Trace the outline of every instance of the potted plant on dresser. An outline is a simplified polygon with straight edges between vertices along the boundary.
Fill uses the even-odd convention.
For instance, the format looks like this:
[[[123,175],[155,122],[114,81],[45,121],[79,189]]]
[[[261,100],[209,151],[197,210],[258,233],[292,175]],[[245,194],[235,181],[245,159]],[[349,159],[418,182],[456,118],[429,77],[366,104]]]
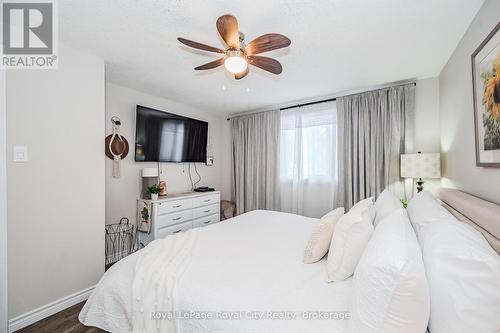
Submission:
[[[150,194],[151,201],[152,200],[158,200],[159,193],[160,193],[162,189],[161,188],[158,184],[151,185],[153,186],[148,187],[148,191]]]

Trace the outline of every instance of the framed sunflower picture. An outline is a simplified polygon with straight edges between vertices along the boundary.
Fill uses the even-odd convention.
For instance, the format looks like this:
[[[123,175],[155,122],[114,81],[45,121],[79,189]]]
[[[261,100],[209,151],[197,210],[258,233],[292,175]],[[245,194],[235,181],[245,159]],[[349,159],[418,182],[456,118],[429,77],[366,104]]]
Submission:
[[[473,86],[476,151],[476,165],[482,167],[500,167],[500,31],[500,22],[494,29],[472,55]]]

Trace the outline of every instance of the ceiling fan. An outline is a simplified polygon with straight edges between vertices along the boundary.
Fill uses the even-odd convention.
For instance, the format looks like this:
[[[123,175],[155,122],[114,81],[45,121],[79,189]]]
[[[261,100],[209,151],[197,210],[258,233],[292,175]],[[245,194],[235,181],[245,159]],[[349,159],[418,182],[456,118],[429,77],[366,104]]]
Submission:
[[[206,51],[224,54],[224,57],[200,66],[196,67],[195,70],[203,70],[212,69],[224,65],[227,70],[234,74],[235,79],[239,80],[246,76],[249,72],[249,65],[252,65],[277,75],[282,72],[282,65],[276,60],[268,57],[258,56],[258,54],[286,47],[288,47],[291,43],[290,39],[280,34],[274,33],[265,34],[257,38],[245,45],[244,40],[244,35],[239,32],[237,19],[231,15],[223,15],[217,19],[216,25],[219,33],[227,46],[227,49],[221,49],[196,42],[183,38],[178,38],[178,41],[190,47]]]

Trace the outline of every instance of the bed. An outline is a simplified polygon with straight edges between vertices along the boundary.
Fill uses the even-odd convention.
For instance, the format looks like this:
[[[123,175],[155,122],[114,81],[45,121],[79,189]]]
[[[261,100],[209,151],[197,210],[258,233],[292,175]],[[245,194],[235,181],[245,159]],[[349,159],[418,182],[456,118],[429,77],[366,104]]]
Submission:
[[[256,210],[215,225],[197,229],[184,233],[176,252],[182,257],[181,262],[173,263],[170,272],[175,271],[175,281],[171,281],[170,289],[151,293],[148,299],[137,300],[141,288],[155,289],[160,276],[137,286],[137,281],[158,273],[152,271],[138,272],[139,267],[147,267],[147,261],[154,257],[157,262],[148,266],[155,267],[171,259],[161,255],[166,252],[164,247],[170,240],[157,241],[158,246],[146,248],[122,260],[109,269],[82,310],[79,320],[85,325],[98,327],[111,332],[132,332],[132,322],[136,320],[143,321],[142,329],[147,332],[157,329],[147,325],[168,325],[168,320],[147,320],[153,315],[167,315],[170,311],[188,309],[195,312],[181,314],[177,316],[219,316],[220,320],[205,320],[197,318],[178,320],[174,331],[185,333],[190,332],[268,332],[272,331],[289,332],[345,332],[348,318],[351,278],[339,283],[329,284],[325,282],[324,261],[307,265],[302,263],[303,250],[312,229],[319,220],[286,213]],[[158,294],[170,294],[174,304],[158,304]],[[304,320],[300,316],[318,316],[329,316],[330,320]],[[134,310],[138,310],[143,318],[134,317]],[[294,321],[279,316],[296,316]],[[263,316],[262,320],[251,320],[256,316]],[[182,250],[190,254],[182,256]]]
[[[500,205],[484,200],[464,192],[454,189],[449,189],[445,188],[439,190],[436,196],[444,207],[454,216],[460,221],[469,224],[481,233],[496,252],[500,254]]]
[[[325,283],[325,258],[314,264],[303,264],[301,260],[308,237],[320,220],[286,213],[256,210],[215,225],[197,229],[156,241],[141,250],[117,263],[107,271],[80,313],[80,321],[87,326],[95,326],[110,332],[169,332],[184,333],[215,332],[219,333],[258,332],[320,332],[339,333],[347,332],[353,309],[351,296],[359,289],[353,287],[353,277],[341,282]],[[453,225],[459,225],[457,230],[446,229],[444,233],[450,248],[441,248],[439,239],[427,241],[422,246],[424,259],[429,257],[429,264],[425,262],[428,280],[431,276],[435,281],[429,280],[431,305],[430,326],[436,328],[430,333],[450,331],[449,327],[456,325],[452,331],[460,331],[460,327],[477,327],[486,321],[480,316],[496,311],[500,305],[500,257],[491,249],[500,250],[500,206],[459,191],[446,189],[438,192],[439,205],[433,197],[435,206],[444,212],[444,206],[456,219],[447,212],[445,219]],[[459,263],[465,277],[454,286],[456,268],[449,274],[442,262],[448,260],[455,264],[465,259],[468,263],[477,259],[469,257],[472,252],[459,244],[459,261],[455,260],[455,232],[467,242],[473,238],[480,243],[479,255],[488,260],[478,263],[481,272],[492,271],[483,275],[470,275],[466,264]],[[424,224],[429,214],[424,208],[413,209]],[[460,234],[463,225],[460,221],[471,225],[482,234],[488,243],[470,227],[465,228],[465,236]],[[487,311],[480,310],[483,299],[489,297],[492,302]],[[500,319],[493,319],[485,328],[500,327]],[[444,261],[432,263],[434,259],[442,256]],[[418,237],[423,239],[411,220]],[[474,309],[467,308],[469,300]],[[486,332],[499,332],[487,328]]]

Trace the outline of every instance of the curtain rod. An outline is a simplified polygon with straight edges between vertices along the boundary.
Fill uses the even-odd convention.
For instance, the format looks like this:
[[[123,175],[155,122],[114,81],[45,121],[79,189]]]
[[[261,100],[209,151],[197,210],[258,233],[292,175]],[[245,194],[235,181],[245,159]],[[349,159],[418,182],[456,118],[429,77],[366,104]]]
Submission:
[[[280,111],[296,108],[323,103],[334,101],[338,100],[337,99],[337,97],[333,97],[335,98],[331,98],[315,101],[309,102],[301,104],[298,104],[290,106],[279,108]],[[398,84],[394,86],[402,85],[407,84],[409,83],[404,83],[402,84]],[[230,119],[230,117],[229,117],[225,120],[229,121]],[[416,86],[416,82],[413,82],[413,85]],[[379,89],[384,89],[385,88],[381,88]],[[259,113],[261,112],[257,112],[255,113]],[[377,90],[379,90],[378,89],[374,89]],[[345,95],[348,96],[350,95]]]
[[[281,111],[294,108],[299,108],[305,106],[306,106],[323,103],[334,101],[338,100],[337,99],[336,97],[334,98],[332,98],[315,101],[296,105],[285,107],[278,109]]]

